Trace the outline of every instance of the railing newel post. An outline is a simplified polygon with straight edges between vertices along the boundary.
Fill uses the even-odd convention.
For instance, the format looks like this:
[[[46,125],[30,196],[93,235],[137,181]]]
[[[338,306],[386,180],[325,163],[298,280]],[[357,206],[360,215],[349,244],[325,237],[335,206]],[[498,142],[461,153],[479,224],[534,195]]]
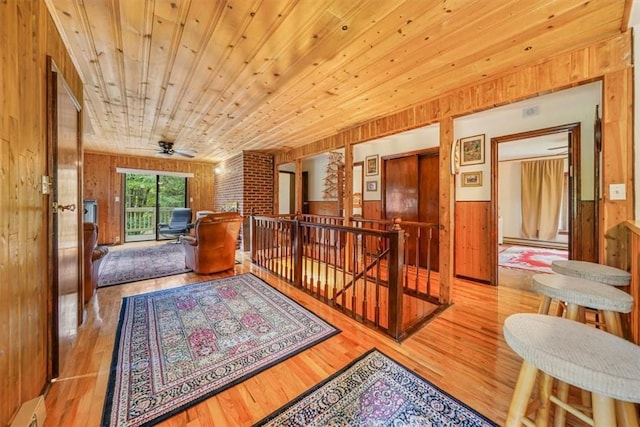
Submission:
[[[389,233],[390,248],[389,249],[389,263],[388,290],[389,294],[388,303],[388,332],[390,336],[397,340],[399,340],[403,332],[402,326],[403,308],[403,279],[402,274],[404,262],[404,231],[400,226],[401,218],[394,218],[392,230]]]

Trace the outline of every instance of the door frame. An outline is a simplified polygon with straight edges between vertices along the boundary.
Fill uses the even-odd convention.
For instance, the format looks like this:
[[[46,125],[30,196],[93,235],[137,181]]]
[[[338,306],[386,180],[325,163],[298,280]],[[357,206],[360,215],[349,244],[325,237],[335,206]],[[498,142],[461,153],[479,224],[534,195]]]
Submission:
[[[581,176],[580,149],[580,122],[528,131],[491,138],[491,177],[492,181],[490,215],[491,219],[490,234],[490,254],[493,264],[490,283],[498,283],[498,164],[498,144],[501,143],[560,133],[568,133],[568,163],[569,172],[568,179],[569,203],[568,210],[569,231],[568,248],[569,258],[573,259],[579,249],[580,243],[578,239],[580,229],[578,218],[582,218],[581,206],[578,202],[581,198],[581,179],[574,179]]]

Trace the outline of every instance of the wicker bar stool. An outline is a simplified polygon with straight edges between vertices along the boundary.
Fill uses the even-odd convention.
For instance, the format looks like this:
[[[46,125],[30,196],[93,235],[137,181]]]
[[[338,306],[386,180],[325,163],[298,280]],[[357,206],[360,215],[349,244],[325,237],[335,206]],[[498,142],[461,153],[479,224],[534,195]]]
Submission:
[[[556,260],[551,262],[551,268],[553,272],[569,276],[582,278],[609,285],[616,286],[629,286],[632,274],[623,270],[613,267],[601,264],[591,262],[575,260]]]
[[[633,305],[633,299],[631,295],[613,286],[606,285],[589,280],[557,274],[537,274],[532,277],[532,287],[534,291],[542,296],[539,313],[548,315],[552,300],[566,304],[565,318],[572,320],[577,320],[584,323],[584,308],[598,310],[604,316],[604,326],[607,331],[619,337],[623,336],[620,318],[620,313],[630,313]],[[623,402],[617,402],[618,417],[622,425],[637,425],[637,417],[634,406]],[[562,406],[557,406],[553,423],[557,426],[564,425],[566,414]],[[559,399],[566,402],[568,398],[569,390],[568,384],[560,382],[557,387],[557,395]],[[552,385],[549,378],[545,378],[549,383],[540,382],[541,393],[549,393],[544,389],[550,389]],[[590,406],[590,397],[587,392],[582,392],[582,402],[584,406]],[[548,405],[541,407],[541,418],[549,416],[544,412],[550,409]]]
[[[630,313],[633,305],[633,296],[613,286],[608,286],[598,282],[577,277],[572,277],[559,274],[537,274],[532,277],[532,287],[534,291],[542,296],[539,313],[544,314],[549,314],[550,307],[552,300],[565,303],[567,307],[566,318],[573,320],[578,320],[580,308],[589,308],[602,312],[605,321],[604,325],[608,331],[618,336],[622,336],[622,331],[620,319],[620,313]]]
[[[616,419],[615,401],[634,403],[640,403],[640,347],[624,339],[578,322],[558,317],[539,314],[523,313],[511,315],[505,320],[503,331],[506,342],[514,352],[524,359],[509,409],[505,426],[514,427],[523,424],[530,426],[548,426],[548,418],[541,417],[537,412],[535,423],[526,416],[527,408],[539,371],[542,375],[541,382],[547,382],[544,377],[554,378],[582,389],[591,393],[593,401],[592,417],[561,400],[549,393],[540,393],[540,407],[548,407],[550,403],[560,406],[588,424],[598,427],[612,427],[620,425]]]

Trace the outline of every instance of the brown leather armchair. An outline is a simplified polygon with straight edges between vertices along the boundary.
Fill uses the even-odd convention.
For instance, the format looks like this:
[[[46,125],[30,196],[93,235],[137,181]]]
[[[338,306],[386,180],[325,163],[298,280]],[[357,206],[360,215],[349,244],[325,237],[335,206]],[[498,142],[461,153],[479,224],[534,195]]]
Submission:
[[[185,251],[185,264],[195,272],[201,274],[209,274],[228,270],[234,268],[236,246],[242,222],[242,216],[237,213],[227,212],[229,213],[215,213],[207,215],[198,219],[193,229],[194,236],[182,236],[181,240]]]
[[[91,298],[97,288],[99,267],[102,259],[108,254],[108,248],[104,247],[97,247],[98,233],[98,227],[96,223],[83,222],[84,246],[84,278],[83,282],[84,294],[84,303],[86,304]]]

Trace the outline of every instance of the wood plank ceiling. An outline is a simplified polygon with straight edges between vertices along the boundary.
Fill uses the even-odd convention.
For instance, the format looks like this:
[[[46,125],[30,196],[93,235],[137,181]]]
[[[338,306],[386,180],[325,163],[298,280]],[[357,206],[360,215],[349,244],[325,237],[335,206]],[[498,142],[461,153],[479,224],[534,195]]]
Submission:
[[[89,151],[153,156],[159,140],[175,141],[175,149],[196,150],[196,160],[217,162],[246,150],[286,150],[307,144],[373,118],[383,116],[465,85],[625,31],[632,0],[437,0],[45,0],[85,83],[85,107],[90,123],[85,124],[85,148]]]

